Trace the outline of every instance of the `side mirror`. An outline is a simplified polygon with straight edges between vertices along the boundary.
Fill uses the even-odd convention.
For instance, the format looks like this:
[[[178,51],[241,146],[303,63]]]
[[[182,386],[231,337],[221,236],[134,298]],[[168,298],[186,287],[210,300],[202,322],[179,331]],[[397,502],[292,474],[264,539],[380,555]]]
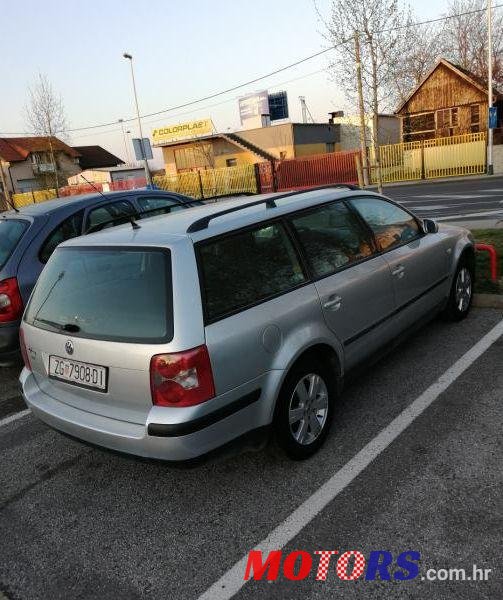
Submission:
[[[427,219],[423,219],[423,227],[424,233],[437,233],[439,229],[437,224],[434,220],[426,218]]]

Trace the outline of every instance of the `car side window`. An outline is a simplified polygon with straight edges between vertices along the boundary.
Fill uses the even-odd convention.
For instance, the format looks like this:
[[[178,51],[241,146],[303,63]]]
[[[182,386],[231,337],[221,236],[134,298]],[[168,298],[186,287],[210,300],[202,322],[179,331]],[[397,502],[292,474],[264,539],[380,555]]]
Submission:
[[[44,264],[48,261],[50,257],[59,244],[67,240],[80,236],[82,233],[82,227],[84,211],[81,210],[65,220],[50,234],[41,247],[39,254],[40,261]]]
[[[199,249],[199,256],[202,280],[203,295],[207,320],[212,321],[293,289],[307,281],[295,250],[282,224],[275,223],[223,237],[203,244]]]
[[[291,223],[295,229],[309,261],[315,277],[324,277],[353,262],[359,261],[372,255],[373,251],[370,235],[359,221],[357,216],[349,210],[345,204],[339,201],[319,207],[313,210],[291,219]]]
[[[375,236],[378,247],[382,251],[390,249],[394,247],[411,241],[420,236],[420,230],[415,218],[407,212],[394,204],[383,199],[372,197],[362,197],[350,201],[352,205],[359,213],[371,228]]]
[[[130,202],[121,199],[120,201],[97,207],[91,210],[88,215],[86,225],[86,232],[92,228],[94,232],[103,229],[126,223],[131,216],[138,216],[133,206]]]
[[[148,217],[171,213],[183,209],[184,207],[182,203],[173,198],[158,196],[149,196],[145,197],[141,197],[137,198],[138,205],[141,212],[149,212],[145,217]]]

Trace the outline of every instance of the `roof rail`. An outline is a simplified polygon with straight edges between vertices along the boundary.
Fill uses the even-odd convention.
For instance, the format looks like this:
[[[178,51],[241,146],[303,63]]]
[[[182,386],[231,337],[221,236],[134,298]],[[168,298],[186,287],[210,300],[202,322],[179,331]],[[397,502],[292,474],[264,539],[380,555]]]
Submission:
[[[199,219],[190,225],[186,233],[194,233],[208,228],[210,221],[218,217],[254,206],[265,204],[267,208],[276,208],[275,198],[266,198],[261,200],[242,205],[236,206],[211,214]]]
[[[186,232],[188,233],[194,233],[208,228],[210,222],[215,218],[254,206],[262,204],[266,204],[267,208],[277,208],[276,201],[280,199],[297,195],[307,192],[333,188],[346,188],[350,190],[360,190],[361,188],[352,184],[335,183],[337,184],[330,184],[303,190],[297,190],[288,192],[272,197],[267,198],[257,201],[232,207],[206,216],[197,220],[190,225]]]

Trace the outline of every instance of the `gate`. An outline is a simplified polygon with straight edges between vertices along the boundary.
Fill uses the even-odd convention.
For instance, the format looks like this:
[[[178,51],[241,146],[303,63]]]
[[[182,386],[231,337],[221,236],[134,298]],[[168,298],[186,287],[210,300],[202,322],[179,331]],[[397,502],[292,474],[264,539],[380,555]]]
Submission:
[[[386,183],[410,180],[429,179],[444,177],[483,174],[486,170],[486,132],[481,132],[441,138],[382,146],[378,149],[381,165],[382,180]],[[376,165],[371,151],[370,159],[372,184],[377,182]]]

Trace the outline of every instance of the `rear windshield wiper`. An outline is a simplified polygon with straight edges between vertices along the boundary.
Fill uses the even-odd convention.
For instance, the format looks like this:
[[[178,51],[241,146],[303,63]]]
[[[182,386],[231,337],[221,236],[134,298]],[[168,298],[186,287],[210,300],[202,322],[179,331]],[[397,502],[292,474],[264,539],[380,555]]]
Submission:
[[[35,318],[34,321],[47,325],[51,326],[59,331],[64,331],[70,333],[77,333],[81,330],[79,326],[75,324],[61,324],[50,320],[44,319]]]

